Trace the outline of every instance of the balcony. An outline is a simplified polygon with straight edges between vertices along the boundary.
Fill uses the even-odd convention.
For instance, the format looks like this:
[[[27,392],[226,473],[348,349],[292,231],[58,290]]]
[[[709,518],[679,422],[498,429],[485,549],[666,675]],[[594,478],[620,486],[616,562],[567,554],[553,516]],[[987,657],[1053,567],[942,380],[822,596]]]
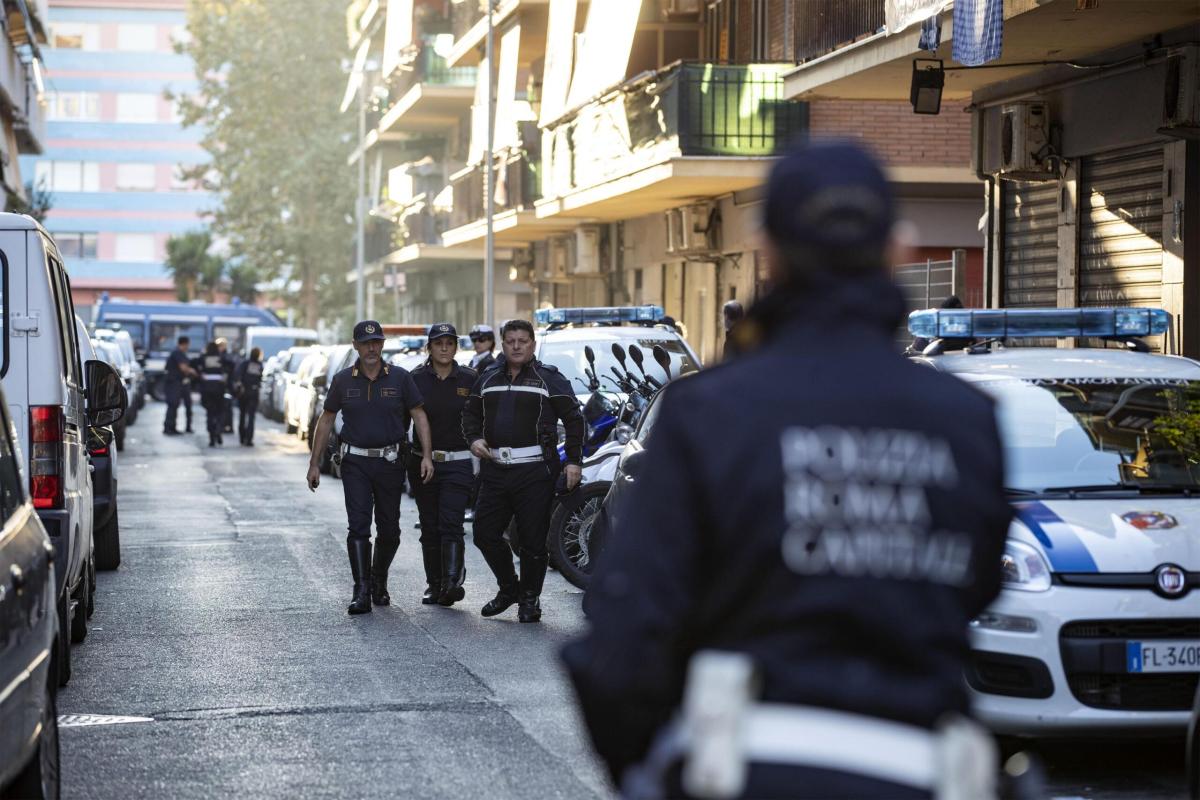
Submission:
[[[885,0],[807,0],[802,13],[796,15],[796,61],[805,62],[880,32],[885,26]]]
[[[454,37],[454,45],[447,55],[448,63],[455,65],[479,65],[486,37],[487,24],[485,11],[487,0],[464,0],[451,6],[451,27]],[[497,41],[508,20],[518,14],[522,15],[522,38],[526,42],[521,46],[533,52],[544,52],[545,44],[546,11],[550,0],[491,0],[494,4],[493,20]],[[533,16],[523,13],[532,8],[541,13]]]
[[[386,85],[386,98],[382,101],[378,124],[378,134],[381,139],[387,133],[431,132],[445,131],[458,122],[461,115],[469,109],[474,98],[477,71],[475,67],[450,67],[436,49],[437,36],[421,36],[421,45],[416,59],[409,65],[395,73]]]
[[[713,197],[761,185],[774,157],[807,131],[807,107],[783,99],[783,74],[787,64],[729,65],[680,63],[648,76],[640,77],[551,123],[544,130],[545,176],[542,185],[547,198],[536,205],[539,218],[568,214],[602,220],[615,220],[667,210],[701,197]]]

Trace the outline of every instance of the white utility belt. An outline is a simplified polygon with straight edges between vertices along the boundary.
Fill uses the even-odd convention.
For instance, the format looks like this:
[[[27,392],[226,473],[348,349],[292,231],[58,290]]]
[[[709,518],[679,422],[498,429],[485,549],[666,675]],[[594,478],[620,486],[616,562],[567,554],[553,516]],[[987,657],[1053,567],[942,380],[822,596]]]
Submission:
[[[504,447],[491,447],[492,461],[502,465],[513,465],[542,462],[546,459],[541,446],[531,446],[518,448]]]
[[[400,457],[401,446],[397,444],[381,448],[360,448],[346,443],[342,443],[341,450],[343,456],[348,454],[371,458],[383,458],[391,462],[395,461]]]
[[[462,461],[471,459],[473,454],[468,450],[454,451],[432,450],[432,460],[436,463],[440,463]]]
[[[208,381],[224,381],[226,377],[222,374],[216,374],[202,373],[203,380]]]

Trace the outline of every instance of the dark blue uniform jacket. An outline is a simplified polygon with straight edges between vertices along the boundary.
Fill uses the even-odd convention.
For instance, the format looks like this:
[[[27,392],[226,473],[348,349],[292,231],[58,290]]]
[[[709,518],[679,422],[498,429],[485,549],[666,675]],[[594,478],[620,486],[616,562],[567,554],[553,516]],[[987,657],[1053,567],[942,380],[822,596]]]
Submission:
[[[1010,515],[1003,490],[1002,456],[991,401],[959,380],[899,356],[892,339],[904,307],[897,290],[882,279],[870,285],[826,286],[818,300],[767,300],[761,319],[746,318],[765,338],[759,349],[669,388],[626,507],[589,587],[590,633],[563,652],[596,747],[616,776],[643,757],[656,731],[669,719],[680,701],[688,659],[700,649],[747,652],[760,667],[763,701],[829,707],[931,727],[946,710],[968,711],[963,672],[969,622],[999,593],[1001,555]]]

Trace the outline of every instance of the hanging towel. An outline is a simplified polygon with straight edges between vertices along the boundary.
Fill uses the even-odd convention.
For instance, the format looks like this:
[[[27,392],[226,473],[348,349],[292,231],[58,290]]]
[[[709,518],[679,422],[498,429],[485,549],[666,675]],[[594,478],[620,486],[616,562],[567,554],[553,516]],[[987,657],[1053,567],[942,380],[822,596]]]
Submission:
[[[999,58],[1001,54],[1003,23],[1003,0],[957,0],[953,12],[953,27],[952,58],[964,66],[977,66]]]
[[[942,26],[940,16],[935,15],[927,19],[922,23],[921,34],[919,41],[919,48],[925,50],[936,53],[940,44]]]

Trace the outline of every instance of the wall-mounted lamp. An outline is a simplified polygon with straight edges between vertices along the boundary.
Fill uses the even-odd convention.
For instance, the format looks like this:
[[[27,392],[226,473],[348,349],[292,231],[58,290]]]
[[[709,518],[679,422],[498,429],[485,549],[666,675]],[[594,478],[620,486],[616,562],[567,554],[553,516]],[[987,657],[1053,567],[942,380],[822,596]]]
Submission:
[[[916,114],[938,115],[940,107],[945,77],[942,60],[932,59],[914,59],[910,93],[910,101]]]

